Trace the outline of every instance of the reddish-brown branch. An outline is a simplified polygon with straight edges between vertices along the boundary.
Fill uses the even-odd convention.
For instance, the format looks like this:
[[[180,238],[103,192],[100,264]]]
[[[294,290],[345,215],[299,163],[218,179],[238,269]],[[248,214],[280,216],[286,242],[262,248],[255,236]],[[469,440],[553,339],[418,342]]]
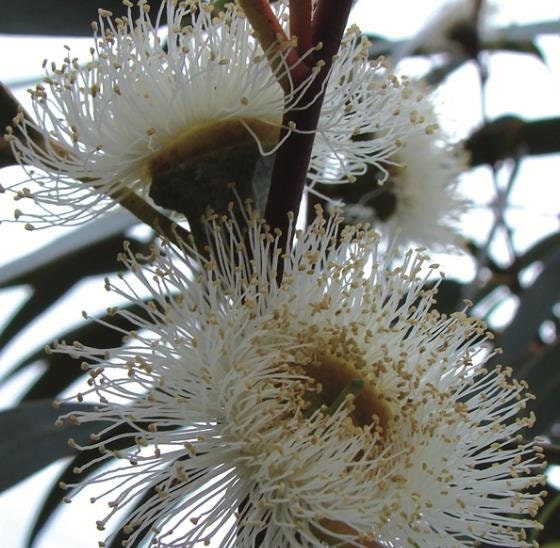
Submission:
[[[290,0],[290,38],[297,37],[297,45],[296,50],[300,58],[312,48],[312,32],[311,28],[312,4],[312,0]]]
[[[290,69],[291,81],[287,76],[281,77],[279,81],[285,93],[288,93],[308,76],[308,68],[301,61],[297,52],[290,44],[290,40],[284,31],[280,23],[271,8],[268,0],[237,0],[239,4],[252,26],[258,40],[266,54],[272,68],[275,72],[284,61]],[[278,55],[281,51],[284,55]]]
[[[268,0],[238,0],[238,4],[240,5],[251,24],[263,49],[267,49],[273,45],[278,40],[285,42],[290,41],[286,35],[276,16],[270,7]]]
[[[322,47],[317,53],[318,60],[324,63],[322,69],[301,99],[300,104],[311,104],[304,110],[289,110],[284,114],[283,121],[285,127],[294,122],[297,129],[306,133],[292,132],[277,152],[273,172],[265,216],[270,224],[281,229],[283,233],[281,244],[285,249],[288,245],[287,236],[288,219],[287,213],[291,211],[297,217],[307,177],[307,173],[312,151],[315,131],[319,120],[323,99],[324,84],[332,64],[332,58],[338,51],[352,4],[352,0],[320,0],[313,25],[313,41],[315,45],[321,43]]]
[[[319,0],[315,14],[312,23],[312,36],[313,44],[317,44],[322,43],[322,48],[319,54],[321,59],[328,63],[329,69],[333,57],[338,52],[352,5],[352,2],[348,0]]]

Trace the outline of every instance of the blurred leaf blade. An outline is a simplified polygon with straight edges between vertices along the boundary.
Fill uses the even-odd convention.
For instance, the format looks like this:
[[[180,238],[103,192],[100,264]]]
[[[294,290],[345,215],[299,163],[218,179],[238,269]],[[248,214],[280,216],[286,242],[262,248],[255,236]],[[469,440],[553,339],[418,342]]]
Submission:
[[[522,376],[527,381],[530,391],[537,397],[530,406],[536,415],[536,422],[532,429],[533,433],[537,435],[549,435],[549,429],[560,419],[560,407],[558,403],[558,396],[560,392],[560,344],[557,343],[541,352],[531,360],[525,363],[522,369]]]
[[[10,91],[7,86],[0,82],[0,127],[3,134],[6,127],[12,127],[14,117],[21,111],[25,117],[30,120],[31,118],[27,112],[22,108],[19,102]],[[8,140],[0,138],[0,168],[18,164],[13,154],[12,149]],[[43,136],[31,127],[29,130],[30,137],[37,143],[43,143]],[[13,130],[14,136],[21,136],[21,133],[16,129]],[[2,187],[0,185],[0,192]]]
[[[542,525],[545,525],[557,514],[560,508],[560,493],[556,492],[554,496],[548,500],[540,512],[539,521]],[[539,538],[541,531],[535,528],[531,533],[528,540],[534,542]],[[545,543],[542,548],[560,548],[560,542],[555,541]],[[552,519],[557,524],[558,520]]]
[[[534,41],[536,37],[544,35],[558,35],[560,31],[560,21],[543,21],[521,25],[515,24],[502,28],[492,29],[492,36],[487,38],[483,36],[480,43],[480,49],[490,51],[509,51],[533,54],[542,57],[539,50]],[[369,33],[365,35],[371,42],[369,57],[377,57],[381,55],[391,56],[396,51],[407,49],[407,43],[411,40],[399,40],[393,41],[379,35]],[[440,49],[427,51],[419,45],[412,49],[409,55],[427,55],[435,53],[442,53]]]
[[[140,536],[132,543],[125,542],[128,537],[127,536],[122,528],[115,534],[108,548],[120,548],[125,545],[130,548],[136,548],[142,544],[143,540]],[[153,487],[147,489],[144,495],[135,503],[133,507],[130,511],[130,515],[138,508],[142,505],[158,495],[158,491]]]
[[[91,463],[100,455],[97,449],[86,449],[79,452],[71,462],[61,472],[51,488],[32,527],[27,543],[28,547],[31,548],[32,544],[47,522],[52,514],[62,502],[67,493],[59,488],[59,483],[63,482],[70,485],[78,480],[82,481],[99,470],[107,461],[101,460]],[[131,445],[127,437],[120,438],[115,441],[109,441],[112,436],[118,437],[120,435],[131,431],[130,426],[122,424],[114,427],[112,431],[101,438],[106,441],[105,445],[108,450],[126,450]],[[153,496],[154,492],[153,488],[147,491],[135,505],[136,507]],[[83,468],[78,478],[74,471],[76,467],[82,467],[87,464],[87,468]],[[122,531],[116,534],[117,539],[123,540]],[[148,424],[142,423],[137,423],[139,427],[146,428]],[[143,541],[139,539],[138,543],[130,546],[136,546]],[[116,544],[111,545],[121,546],[120,542]]]
[[[522,256],[517,259],[516,263],[516,267],[520,270],[529,266],[537,261],[543,261],[553,252],[560,249],[560,231],[549,235],[540,240],[527,250],[525,252]]]
[[[67,441],[71,437],[85,444],[89,439],[89,435],[99,429],[99,425],[93,422],[78,426],[66,424],[60,427],[53,425],[59,415],[79,410],[91,410],[94,406],[87,405],[61,404],[59,409],[54,409],[51,400],[42,400],[23,404],[17,407],[0,412],[0,427],[2,434],[0,441],[0,459],[3,469],[0,478],[0,491],[7,489],[44,467],[61,458],[72,455],[73,451],[68,445]]]
[[[62,502],[67,493],[59,487],[60,481],[69,484],[77,478],[73,472],[74,468],[84,465],[92,458],[91,452],[84,451],[75,456],[63,470],[56,479],[52,485],[46,497],[43,502],[30,531],[27,541],[27,546],[31,548],[36,538],[57,508]]]
[[[33,383],[22,397],[23,401],[35,400],[46,398],[55,398],[59,393],[84,374],[80,366],[80,361],[73,358],[66,354],[52,353],[48,355],[41,349],[24,357],[3,380],[8,380],[16,373],[32,363],[41,360],[47,363],[47,368],[37,380]],[[122,333],[116,330],[111,329],[95,321],[89,320],[76,328],[60,335],[61,339],[72,342],[77,340],[87,341],[88,345],[99,348],[116,348],[122,343]],[[101,321],[110,323],[119,329],[129,330],[135,327],[130,321],[119,315],[107,315],[100,317]],[[124,308],[133,314],[142,315],[143,309],[139,304]]]
[[[15,260],[3,266],[0,270],[0,288],[26,283],[32,283],[39,272],[47,265],[57,264],[78,250],[94,246],[105,240],[114,238],[138,222],[137,218],[123,209],[119,208],[104,215],[102,219],[90,222],[66,236],[60,237],[36,251]]]
[[[14,337],[45,312],[73,287],[77,283],[91,276],[112,273],[120,269],[116,257],[122,247],[124,234],[120,234],[82,248],[55,261],[50,262],[12,280],[15,284],[30,284],[33,288],[33,293],[30,297],[16,313],[0,333],[0,351]],[[139,242],[133,241],[140,248],[144,246]]]
[[[446,79],[454,72],[463,66],[466,60],[467,59],[460,59],[458,60],[452,59],[432,69],[424,78],[427,84],[431,86],[435,87],[442,83]]]
[[[120,0],[80,0],[79,8],[74,0],[46,0],[39,2],[32,0],[21,0],[10,3],[10,9],[4,9],[0,21],[0,34],[74,36],[92,36],[91,22],[98,19],[98,9],[103,8],[112,12],[117,16],[126,15],[126,9]]]
[[[560,269],[560,249],[549,256],[548,260],[543,264],[543,269],[532,285],[525,289],[520,295],[520,304],[513,319],[498,338],[498,344],[503,352],[499,360],[513,366],[519,371],[520,365],[523,361],[530,357],[530,346],[537,334],[540,326],[552,314],[552,308],[560,297],[560,280],[558,276]]]
[[[437,302],[435,308],[440,312],[448,314],[455,312],[459,309],[462,300],[463,288],[464,287],[462,283],[456,280],[450,279],[444,279],[439,283],[436,296]],[[426,286],[429,288],[433,287],[433,283]]]

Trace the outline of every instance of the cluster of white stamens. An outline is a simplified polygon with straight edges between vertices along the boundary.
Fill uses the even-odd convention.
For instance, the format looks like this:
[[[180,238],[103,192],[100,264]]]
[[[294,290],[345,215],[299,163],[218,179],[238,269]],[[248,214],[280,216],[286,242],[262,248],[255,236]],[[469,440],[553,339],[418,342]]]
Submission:
[[[282,124],[287,133],[300,131],[293,123],[282,121],[285,111],[306,107],[301,98],[323,66],[318,62],[303,82],[294,85],[283,50],[276,51],[276,61],[265,54],[253,36],[251,27],[238,6],[229,5],[216,16],[207,3],[165,0],[153,24],[148,17],[149,5],[140,1],[140,16],[136,19],[130,1],[127,17],[113,19],[107,12],[101,11],[91,61],[83,66],[68,54],[62,66],[51,65],[43,84],[31,91],[36,125],[21,116],[15,121],[23,139],[7,134],[17,158],[27,170],[28,180],[9,188],[20,198],[32,198],[40,207],[40,213],[18,212],[17,217],[38,227],[53,224],[84,222],[115,204],[124,193],[132,191],[147,197],[153,176],[153,165],[171,156],[174,163],[196,164],[190,145],[199,141],[201,131],[218,128],[222,122],[238,121],[240,136],[225,144],[233,147],[237,138],[253,141],[261,155],[270,155],[283,143],[277,139]],[[429,130],[431,122],[424,117],[420,93],[406,80],[389,74],[382,60],[372,62],[367,59],[367,45],[354,27],[347,32],[332,67],[315,140],[309,172],[311,185],[317,182],[337,183],[351,181],[372,163],[385,173],[385,166],[409,135]],[[287,27],[288,9],[286,0],[272,4],[277,16]],[[309,63],[319,44],[301,57],[301,63]],[[254,129],[254,121],[271,129],[264,136]],[[161,22],[164,13],[170,25],[164,40]],[[32,139],[37,129],[47,141],[39,143]],[[291,87],[285,94],[278,82],[287,79]]]
[[[90,372],[89,391],[98,395],[102,406],[95,412],[72,413],[68,418],[78,423],[101,421],[108,423],[85,448],[99,448],[101,461],[120,458],[121,464],[68,489],[99,489],[111,508],[99,528],[129,501],[153,488],[153,495],[121,523],[131,542],[147,534],[157,546],[190,546],[220,538],[223,546],[253,546],[258,534],[264,546],[320,545],[454,547],[480,540],[501,545],[524,546],[524,528],[537,526],[533,519],[541,498],[524,490],[542,481],[540,456],[532,444],[520,441],[518,434],[533,419],[519,417],[530,395],[505,369],[483,370],[481,344],[488,335],[483,324],[461,312],[447,317],[433,310],[435,290],[424,290],[424,283],[438,265],[424,272],[425,254],[410,251],[396,268],[377,252],[378,235],[358,226],[339,230],[339,219],[318,217],[305,232],[299,232],[287,255],[278,248],[278,236],[251,210],[243,223],[213,215],[208,218],[210,257],[187,246],[180,250],[154,247],[152,255],[141,262],[128,247],[121,259],[153,300],[145,304],[124,277],[125,289],[108,281],[107,287],[144,308],[144,316],[114,310],[137,325],[122,348],[97,349],[78,344],[56,344],[52,350],[85,359],[84,368]],[[276,280],[279,268],[284,272],[281,284]],[[129,449],[111,449],[116,441]]]
[[[396,242],[405,247],[412,244],[425,246],[432,250],[439,249],[451,250],[462,245],[462,240],[457,230],[461,218],[470,205],[469,200],[458,191],[458,176],[465,170],[466,162],[464,151],[458,146],[450,146],[440,131],[435,131],[431,135],[411,136],[405,145],[396,152],[393,158],[395,165],[389,169],[389,178],[385,184],[375,186],[365,191],[356,204],[349,204],[345,209],[345,216],[348,222],[371,222],[382,232],[387,241]],[[390,194],[390,198],[382,194]]]

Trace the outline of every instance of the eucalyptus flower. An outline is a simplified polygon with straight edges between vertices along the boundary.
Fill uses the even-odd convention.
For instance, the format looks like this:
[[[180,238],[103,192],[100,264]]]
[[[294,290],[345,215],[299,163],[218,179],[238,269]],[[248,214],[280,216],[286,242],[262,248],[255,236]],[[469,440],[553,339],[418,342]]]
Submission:
[[[439,249],[449,251],[462,247],[463,241],[458,229],[462,217],[472,204],[458,189],[460,174],[466,170],[466,155],[460,146],[449,144],[440,130],[434,130],[431,135],[411,136],[392,158],[394,164],[389,169],[389,176],[384,183],[371,185],[369,180],[360,186],[366,190],[357,203],[345,206],[345,217],[354,222],[371,222],[391,242],[396,242],[405,248],[413,244],[425,246],[432,250]]]
[[[442,53],[460,58],[477,56],[480,39],[492,34],[492,30],[489,21],[496,11],[496,4],[491,1],[484,2],[457,0],[449,0],[435,11],[417,35],[397,50],[396,55],[398,59],[419,50],[427,54]]]
[[[186,243],[181,249],[164,243],[142,259],[127,247],[121,258],[130,274],[106,287],[145,311],[139,316],[125,309],[111,311],[130,320],[137,328],[124,333],[126,343],[121,348],[97,349],[81,343],[55,344],[51,350],[80,358],[89,374],[89,389],[78,395],[78,400],[94,396],[101,402],[96,410],[73,413],[61,418],[80,424],[98,421],[107,423],[87,446],[70,441],[79,450],[99,449],[101,455],[75,471],[83,474],[92,465],[118,461],[74,485],[63,484],[71,499],[84,489],[110,508],[97,525],[102,531],[113,516],[128,536],[128,545],[146,537],[156,546],[191,546],[215,542],[222,546],[379,546],[455,547],[472,545],[477,541],[503,546],[528,546],[523,530],[538,525],[533,519],[541,503],[540,495],[527,490],[543,481],[541,455],[533,444],[522,441],[519,433],[534,420],[523,411],[530,397],[524,383],[512,379],[508,368],[484,369],[487,334],[484,324],[461,311],[446,317],[434,309],[436,289],[426,290],[425,282],[437,269],[421,251],[410,251],[395,268],[395,258],[378,252],[379,235],[360,226],[340,227],[340,217],[318,217],[305,231],[297,231],[289,252],[277,248],[280,235],[251,209],[242,222],[228,216],[208,215],[207,224],[209,245],[204,255]],[[141,494],[149,497],[123,519],[114,515]]]
[[[31,92],[35,124],[22,115],[14,121],[21,139],[13,132],[7,134],[16,156],[26,170],[27,178],[7,189],[16,193],[16,199],[31,198],[40,209],[16,213],[16,218],[30,223],[30,227],[81,223],[112,207],[130,191],[160,206],[184,213],[191,204],[216,205],[228,182],[237,182],[241,194],[266,199],[267,188],[262,187],[274,153],[291,132],[302,131],[293,122],[282,120],[285,112],[308,107],[301,99],[321,69],[321,62],[312,61],[320,43],[302,55],[298,63],[312,67],[307,77],[296,83],[292,78],[288,60],[289,42],[272,52],[263,51],[240,7],[230,3],[217,15],[209,2],[165,0],[152,23],[149,5],[141,0],[138,17],[129,0],[127,16],[117,19],[101,9],[99,23],[94,23],[95,38],[91,60],[82,66],[69,52],[62,65],[51,64],[43,83]],[[354,26],[346,34],[332,66],[317,130],[308,176],[310,182],[351,182],[371,164],[384,172],[386,159],[400,147],[408,135],[429,130],[431,122],[425,117],[420,93],[405,79],[390,74],[382,59],[371,61],[367,58],[368,43]],[[281,0],[272,6],[280,21],[288,28],[288,1]],[[368,140],[355,140],[355,135],[370,134]],[[163,15],[170,24],[166,30],[162,25]],[[285,91],[279,81],[289,82]],[[35,139],[37,130],[44,139]]]

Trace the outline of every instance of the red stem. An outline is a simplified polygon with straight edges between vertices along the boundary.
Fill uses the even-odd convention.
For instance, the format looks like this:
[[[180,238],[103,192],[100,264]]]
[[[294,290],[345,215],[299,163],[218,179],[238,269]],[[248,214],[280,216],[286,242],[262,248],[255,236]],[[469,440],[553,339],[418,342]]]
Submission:
[[[297,45],[296,50],[300,57],[310,50],[312,46],[311,17],[312,15],[312,0],[290,0],[290,37],[297,37]]]
[[[332,63],[332,58],[338,52],[353,2],[349,0],[319,0],[319,1],[312,24],[312,36],[313,44],[323,43],[323,47],[319,54],[321,59],[328,63],[329,69]]]
[[[307,177],[307,173],[314,140],[314,134],[319,120],[323,99],[324,84],[328,76],[333,57],[338,51],[352,5],[352,0],[320,0],[312,26],[313,34],[313,44],[322,43],[322,47],[317,53],[317,60],[323,62],[324,66],[301,99],[300,104],[312,103],[304,110],[290,110],[285,112],[282,123],[286,127],[291,122],[295,123],[297,129],[307,133],[292,132],[277,152],[275,160],[265,216],[270,225],[282,229],[281,245],[286,250],[288,246],[287,235],[288,219],[287,213],[292,212],[297,217]]]
[[[237,0],[240,6],[251,24],[259,42],[266,53],[273,70],[275,70],[282,61],[277,55],[278,49],[282,50],[289,41],[289,39],[271,8],[268,0]],[[308,74],[308,68],[302,63],[296,50],[292,48],[287,50],[286,59],[287,66],[290,67],[290,73],[293,84],[290,84],[290,79],[286,77],[278,79],[285,93],[290,93],[292,89],[292,85],[296,86],[306,78]]]

